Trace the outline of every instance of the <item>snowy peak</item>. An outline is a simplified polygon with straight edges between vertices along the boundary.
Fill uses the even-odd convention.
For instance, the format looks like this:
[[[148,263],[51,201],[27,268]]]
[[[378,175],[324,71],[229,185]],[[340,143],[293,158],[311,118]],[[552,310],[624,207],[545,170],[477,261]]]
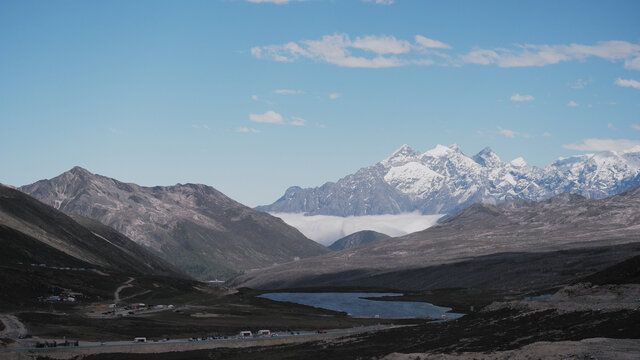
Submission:
[[[527,164],[523,157],[519,157],[512,160],[511,160],[509,164],[513,166],[518,168],[527,166]]]
[[[498,155],[493,152],[493,150],[488,147],[486,147],[475,155],[472,159],[477,163],[484,167],[494,167],[498,166],[502,164],[502,162]]]
[[[434,148],[424,153],[425,158],[426,157],[431,157],[435,158],[448,157],[452,156],[456,151],[450,147],[445,146],[440,144],[437,144]]]
[[[640,152],[605,152],[560,158],[554,163],[543,168],[528,165],[521,156],[505,164],[490,148],[485,148],[473,157],[466,156],[457,145],[448,146],[438,145],[421,155],[406,144],[382,162],[360,170],[333,183],[327,183],[320,187],[311,189],[297,189],[271,205],[259,207],[262,211],[283,212],[302,212],[312,215],[335,215],[340,216],[390,214],[418,211],[424,214],[449,214],[475,203],[496,204],[514,200],[540,201],[562,193],[573,193],[589,198],[600,198],[619,193],[640,183]]]
[[[382,166],[389,167],[403,165],[409,162],[418,160],[421,154],[417,151],[405,144],[398,149],[390,156],[381,162]]]
[[[458,144],[456,143],[454,143],[449,146],[449,147],[452,151],[460,153],[462,153],[462,151]]]

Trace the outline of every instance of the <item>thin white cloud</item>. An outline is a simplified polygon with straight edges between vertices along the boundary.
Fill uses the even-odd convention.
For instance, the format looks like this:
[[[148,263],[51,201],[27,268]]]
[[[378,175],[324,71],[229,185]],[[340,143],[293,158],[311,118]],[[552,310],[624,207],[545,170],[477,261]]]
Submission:
[[[447,48],[447,44],[421,36],[416,36],[415,43],[389,36],[369,35],[352,39],[346,34],[324,35],[320,40],[303,40],[296,42],[291,42],[281,45],[256,46],[251,49],[252,56],[261,59],[269,59],[280,62],[292,62],[301,58],[307,58],[315,61],[344,67],[365,68],[380,68],[397,67],[409,65],[430,65],[434,63],[433,59],[425,58],[424,51],[428,45],[432,48]],[[353,55],[355,51],[359,55]],[[419,44],[418,40],[424,42]]]
[[[257,95],[253,95],[251,96],[252,100],[257,101],[259,100],[259,97]]]
[[[613,123],[608,123],[607,126],[607,128],[617,130],[617,129]]]
[[[532,101],[536,99],[531,95],[522,95],[518,93],[514,93],[510,98],[511,101],[518,102]]]
[[[622,152],[640,146],[640,140],[618,139],[608,139],[588,138],[580,141],[580,142],[562,145],[565,149],[581,151],[613,151]]]
[[[572,44],[568,45],[516,45],[514,49],[507,49],[501,48],[491,49],[475,48],[470,52],[459,57],[461,62],[484,65],[495,64],[501,67],[513,67],[544,66],[566,61],[578,60],[583,61],[590,57],[597,57],[612,61],[625,60],[624,67],[632,69],[640,69],[640,44],[635,44],[624,41],[614,41],[599,42],[595,45]]]
[[[545,132],[541,135],[544,137],[550,137],[551,135],[551,133],[547,132]]]
[[[395,0],[362,0],[363,2],[379,4],[380,5],[389,5],[393,4]]]
[[[636,89],[640,89],[640,81],[635,80],[631,79],[625,79],[617,78],[614,82],[614,84],[623,87],[631,87]]]
[[[566,84],[570,87],[576,89],[582,89],[586,87],[592,81],[591,79],[587,80],[585,80],[580,78],[578,79],[572,83]]]
[[[636,57],[635,58],[626,60],[624,65],[626,69],[640,70],[640,56]]]
[[[328,95],[331,100],[334,100],[339,98],[343,95],[339,93],[332,93]]]
[[[567,104],[568,107],[578,107],[579,105],[579,104],[572,100],[573,101],[569,101]]]
[[[616,40],[598,42],[594,45],[577,44],[559,45],[547,45],[517,44],[510,48],[484,48],[476,47],[466,53],[453,56],[448,54],[435,52],[434,49],[452,49],[451,45],[420,35],[415,35],[413,41],[398,39],[393,36],[368,35],[351,40],[348,34],[325,35],[319,40],[304,40],[278,45],[256,46],[251,49],[252,56],[261,59],[269,59],[281,62],[292,62],[304,57],[319,62],[346,67],[373,68],[398,67],[412,65],[430,65],[436,63],[430,58],[424,56],[436,56],[442,59],[444,65],[458,66],[465,64],[496,65],[500,67],[516,67],[545,66],[570,61],[584,61],[590,58],[599,58],[615,62],[623,61],[624,68],[640,70],[640,44]],[[572,87],[579,88],[586,86],[587,81],[579,79]],[[357,56],[353,54],[354,50],[359,52]]]
[[[211,128],[207,125],[205,124],[199,125],[201,124],[192,124],[192,128],[197,129],[201,129],[208,130]]]
[[[357,49],[373,52],[380,55],[389,54],[404,54],[409,52],[412,50],[412,46],[407,40],[399,40],[392,36],[373,36],[369,36],[359,37],[350,43],[350,47]]]
[[[420,47],[427,48],[449,49],[453,48],[449,45],[439,41],[431,39],[425,37],[420,35],[416,35],[415,37],[415,41]]]
[[[280,125],[284,124],[284,119],[282,115],[274,111],[270,110],[262,114],[249,114],[249,119],[254,122],[259,123],[280,124]]]
[[[306,1],[304,0],[247,0],[248,2],[255,3],[271,3],[280,5],[298,1],[298,2],[302,1]]]
[[[515,131],[498,127],[498,133],[505,136],[506,137],[511,138],[515,138],[519,133]]]
[[[305,119],[299,117],[293,116],[292,115],[290,123],[288,124],[295,126],[305,126],[307,122]]]
[[[276,92],[274,93],[281,95],[287,95],[302,94],[305,92],[301,90],[283,89],[278,89],[273,91]]]
[[[640,131],[640,125],[638,124],[631,124],[631,127],[632,129]]]
[[[237,132],[246,133],[259,133],[262,131],[254,128],[244,127],[239,127],[241,128],[237,128]]]

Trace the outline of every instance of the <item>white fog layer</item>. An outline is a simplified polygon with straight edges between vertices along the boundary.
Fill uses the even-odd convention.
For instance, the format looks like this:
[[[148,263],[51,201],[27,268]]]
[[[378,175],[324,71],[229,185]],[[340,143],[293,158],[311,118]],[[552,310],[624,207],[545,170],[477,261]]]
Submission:
[[[371,230],[386,234],[393,237],[400,236],[425,229],[435,224],[443,215],[423,215],[417,212],[394,215],[381,215],[344,217],[320,215],[312,216],[305,216],[300,213],[270,213],[273,215],[280,218],[288,224],[296,228],[306,236],[311,239],[324,245],[329,245],[338,239],[356,232],[364,230]]]

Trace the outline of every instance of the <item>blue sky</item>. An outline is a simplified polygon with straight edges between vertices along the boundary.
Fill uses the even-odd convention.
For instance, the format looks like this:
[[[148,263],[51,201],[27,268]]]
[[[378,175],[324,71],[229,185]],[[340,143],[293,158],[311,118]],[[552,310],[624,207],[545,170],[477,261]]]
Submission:
[[[531,165],[544,166],[561,156],[640,145],[640,1],[385,1],[334,0],[274,1],[6,1],[0,2],[0,182],[18,186],[54,176],[77,165],[100,174],[143,185],[166,185],[189,182],[205,183],[248,205],[271,203],[291,185],[316,186],[382,160],[405,142],[421,152],[441,144],[457,143],[469,156],[489,145],[504,161],[523,156]]]

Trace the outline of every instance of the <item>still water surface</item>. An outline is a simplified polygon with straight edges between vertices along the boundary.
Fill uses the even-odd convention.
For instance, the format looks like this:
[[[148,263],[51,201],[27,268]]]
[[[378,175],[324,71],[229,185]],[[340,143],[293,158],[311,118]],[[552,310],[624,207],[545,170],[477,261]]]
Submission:
[[[401,296],[403,294],[393,293],[293,293],[282,292],[278,293],[268,293],[258,296],[277,301],[291,302],[326,309],[345,312],[352,316],[373,317],[378,316],[382,318],[416,318],[428,316],[435,318],[440,318],[443,314],[450,318],[456,318],[462,316],[462,314],[450,313],[451,308],[436,306],[428,303],[422,302],[388,301],[381,301],[362,299],[366,297]]]

